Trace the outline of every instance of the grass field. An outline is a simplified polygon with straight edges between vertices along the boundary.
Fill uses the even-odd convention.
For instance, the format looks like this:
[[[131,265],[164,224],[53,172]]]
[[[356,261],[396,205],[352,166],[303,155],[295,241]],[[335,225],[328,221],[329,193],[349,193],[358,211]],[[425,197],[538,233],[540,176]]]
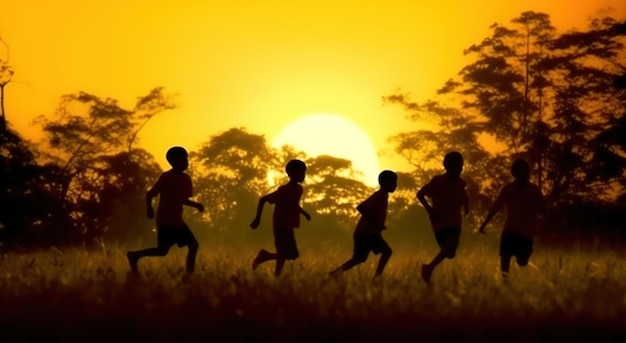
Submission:
[[[626,267],[623,255],[617,252],[537,251],[527,268],[512,267],[510,281],[504,285],[499,275],[496,249],[481,247],[460,251],[457,259],[444,262],[433,276],[433,287],[427,288],[417,273],[419,263],[432,257],[433,249],[414,253],[398,252],[394,254],[382,278],[372,280],[376,257],[335,280],[327,278],[326,273],[349,257],[349,250],[327,249],[323,257],[304,251],[301,259],[286,265],[283,275],[277,279],[272,276],[273,263],[264,264],[253,273],[249,264],[257,251],[250,249],[201,249],[195,275],[186,278],[183,271],[185,249],[174,249],[166,258],[147,258],[140,262],[141,278],[130,278],[124,250],[117,248],[88,251],[83,249],[51,250],[29,253],[5,253],[0,260],[0,342],[25,341],[161,341],[187,339],[191,341],[292,341],[297,342],[388,341],[502,341],[523,342],[568,340],[573,341],[624,341],[626,337]]]

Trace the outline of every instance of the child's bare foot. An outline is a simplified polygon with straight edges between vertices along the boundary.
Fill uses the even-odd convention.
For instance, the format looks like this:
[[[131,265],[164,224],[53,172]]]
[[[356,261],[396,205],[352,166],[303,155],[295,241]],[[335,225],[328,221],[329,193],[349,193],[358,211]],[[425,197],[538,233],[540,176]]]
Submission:
[[[421,270],[421,275],[422,279],[427,283],[425,284],[430,284],[433,270],[429,265],[422,265]]]
[[[252,268],[252,270],[254,270],[262,263],[266,261],[267,261],[269,253],[267,250],[263,249],[261,249],[256,257],[253,261]]]
[[[134,253],[132,252],[127,252],[127,257],[130,267],[131,271],[133,274],[134,275],[138,275],[138,260]]]
[[[331,278],[335,279],[339,277],[342,273],[342,270],[339,268],[328,273],[328,276]]]

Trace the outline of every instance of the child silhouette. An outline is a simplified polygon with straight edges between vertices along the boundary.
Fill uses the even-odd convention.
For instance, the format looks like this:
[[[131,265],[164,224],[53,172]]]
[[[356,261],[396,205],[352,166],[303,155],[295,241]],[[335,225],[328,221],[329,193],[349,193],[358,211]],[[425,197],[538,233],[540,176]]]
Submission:
[[[306,170],[305,162],[295,159],[288,162],[286,166],[286,172],[289,177],[289,181],[286,185],[281,185],[277,190],[260,198],[258,205],[256,216],[250,225],[252,229],[256,229],[259,225],[263,208],[265,203],[275,204],[273,215],[273,230],[276,253],[271,253],[264,249],[261,249],[253,262],[252,269],[254,270],[262,263],[271,260],[276,260],[275,271],[275,276],[279,276],[281,273],[286,260],[293,260],[299,258],[299,253],[295,238],[294,229],[299,227],[301,214],[308,220],[310,220],[310,215],[300,207],[300,201],[303,191],[303,187],[299,184],[304,181]]]
[[[376,269],[375,276],[381,275],[392,253],[392,250],[382,236],[382,231],[386,229],[385,225],[388,203],[388,194],[394,192],[397,186],[397,174],[389,170],[384,170],[379,174],[378,181],[381,188],[356,207],[361,215],[356,227],[353,237],[354,243],[353,254],[352,258],[328,274],[332,276],[336,276],[341,273],[348,270],[361,263],[365,262],[370,252],[381,255]]]
[[[506,280],[509,270],[511,257],[515,256],[518,266],[526,266],[533,251],[533,241],[539,221],[539,217],[545,210],[544,200],[540,188],[530,182],[530,166],[524,159],[517,159],[512,163],[511,173],[515,180],[503,187],[479,229],[480,233],[485,233],[485,227],[502,207],[506,207],[506,217],[500,243],[500,260],[502,276]]]
[[[462,207],[466,216],[469,211],[469,203],[467,194],[465,189],[466,185],[464,181],[460,176],[463,168],[463,156],[458,152],[454,151],[445,154],[443,164],[446,172],[433,178],[417,192],[417,198],[424,207],[428,213],[437,243],[440,247],[440,251],[429,264],[422,265],[421,275],[426,283],[430,284],[432,274],[435,268],[446,258],[451,259],[455,257],[459,242],[462,220],[461,211]],[[431,200],[432,205],[427,201],[427,197]]]
[[[183,147],[171,147],[166,154],[166,159],[173,168],[161,174],[157,181],[146,194],[147,217],[151,219],[155,216],[152,206],[152,199],[158,195],[159,201],[156,215],[157,235],[157,247],[149,248],[138,251],[128,251],[127,256],[132,273],[138,274],[138,262],[140,258],[148,256],[166,256],[172,245],[176,244],[180,247],[187,246],[188,250],[186,262],[186,269],[189,273],[193,272],[198,248],[198,242],[182,218],[183,210],[183,205],[194,207],[200,212],[204,211],[204,206],[189,199],[192,195],[192,184],[190,176],[184,172],[188,167],[188,153]]]

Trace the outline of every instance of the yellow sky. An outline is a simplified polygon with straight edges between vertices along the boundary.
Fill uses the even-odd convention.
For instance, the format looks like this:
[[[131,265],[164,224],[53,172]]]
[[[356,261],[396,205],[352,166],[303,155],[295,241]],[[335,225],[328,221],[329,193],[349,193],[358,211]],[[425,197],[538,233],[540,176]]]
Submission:
[[[380,99],[399,87],[413,93],[418,100],[427,98],[464,65],[463,49],[489,35],[488,26],[495,22],[506,23],[525,10],[548,12],[558,28],[585,28],[587,18],[599,9],[613,7],[612,16],[623,18],[626,14],[626,0],[527,0],[523,1],[453,0],[426,1],[362,0],[273,1],[109,0],[105,1],[61,0],[3,0],[0,6],[0,36],[10,47],[10,63],[16,71],[13,81],[6,89],[7,116],[13,127],[29,138],[36,133],[29,123],[38,114],[52,114],[60,95],[83,90],[104,97],[114,97],[130,107],[136,96],[143,95],[156,86],[165,86],[167,91],[180,94],[178,109],[158,116],[142,131],[142,144],[164,164],[163,152],[172,145],[183,145],[192,150],[209,136],[232,127],[246,126],[251,132],[265,134],[270,142],[289,123],[302,116],[322,112],[341,115],[361,126],[380,150],[392,150],[385,140],[388,136],[410,128],[398,107],[383,105]],[[397,160],[381,158],[381,168],[397,168]],[[0,45],[1,57],[6,50]]]

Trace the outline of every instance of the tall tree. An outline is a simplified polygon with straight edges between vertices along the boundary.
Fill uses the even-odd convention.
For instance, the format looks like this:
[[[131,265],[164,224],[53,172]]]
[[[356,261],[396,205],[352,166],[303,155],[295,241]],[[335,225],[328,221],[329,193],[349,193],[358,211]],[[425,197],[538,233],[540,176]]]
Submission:
[[[624,73],[624,23],[607,18],[593,20],[588,30],[582,32],[574,31],[558,34],[551,24],[547,14],[525,11],[508,26],[492,24],[492,35],[463,52],[475,59],[460,71],[459,76],[448,81],[435,98],[420,104],[414,102],[405,94],[396,94],[383,98],[388,102],[402,105],[410,114],[410,119],[429,120],[435,124],[435,129],[403,133],[394,137],[398,151],[417,167],[414,173],[421,183],[430,177],[433,161],[447,150],[456,149],[465,154],[467,165],[465,174],[476,191],[470,193],[475,203],[488,204],[488,198],[510,178],[508,168],[513,158],[524,157],[534,165],[536,179],[554,205],[578,200],[597,201],[598,197],[608,199],[620,194],[615,187],[620,185],[622,192],[625,167],[623,139],[618,138],[624,118],[624,88],[620,86]],[[494,141],[500,149],[493,149]]]
[[[55,166],[45,165],[37,165],[33,148],[16,133],[7,127],[5,130],[0,130],[0,202],[2,206],[0,213],[0,244],[4,246],[18,244],[24,246],[41,243],[54,236],[52,232],[54,228],[49,226],[49,220],[63,204],[54,197],[55,194],[49,183],[59,171]]]
[[[7,59],[0,59],[0,130],[6,129],[7,123],[4,103],[5,95],[5,88],[11,81],[14,74],[14,70],[9,63],[8,51],[9,47],[0,36],[0,42],[6,46],[7,52]]]
[[[139,97],[133,109],[126,109],[119,105],[118,100],[107,98],[103,99],[97,96],[83,92],[63,96],[53,119],[41,116],[35,121],[43,127],[44,135],[41,152],[44,161],[57,165],[61,172],[55,183],[60,201],[74,204],[64,209],[70,214],[72,221],[58,219],[57,226],[66,230],[65,235],[93,230],[102,232],[103,228],[94,226],[105,225],[104,218],[94,218],[87,215],[87,210],[79,208],[78,204],[85,206],[89,203],[100,204],[98,192],[102,190],[106,173],[105,169],[110,166],[107,162],[107,157],[118,156],[122,153],[133,154],[143,154],[141,150],[134,149],[133,144],[136,140],[138,133],[149,119],[162,111],[174,108],[173,98],[163,92],[163,88],[154,88],[147,96]]]
[[[260,196],[269,191],[268,178],[268,171],[278,169],[279,158],[276,152],[268,146],[264,136],[250,133],[243,128],[232,128],[226,131],[212,136],[195,152],[191,154],[190,168],[198,195],[198,201],[204,204],[206,209],[203,216],[207,223],[209,228],[218,230],[227,237],[237,240],[242,237],[246,237],[241,230],[249,228],[249,223],[254,215],[253,211]]]

